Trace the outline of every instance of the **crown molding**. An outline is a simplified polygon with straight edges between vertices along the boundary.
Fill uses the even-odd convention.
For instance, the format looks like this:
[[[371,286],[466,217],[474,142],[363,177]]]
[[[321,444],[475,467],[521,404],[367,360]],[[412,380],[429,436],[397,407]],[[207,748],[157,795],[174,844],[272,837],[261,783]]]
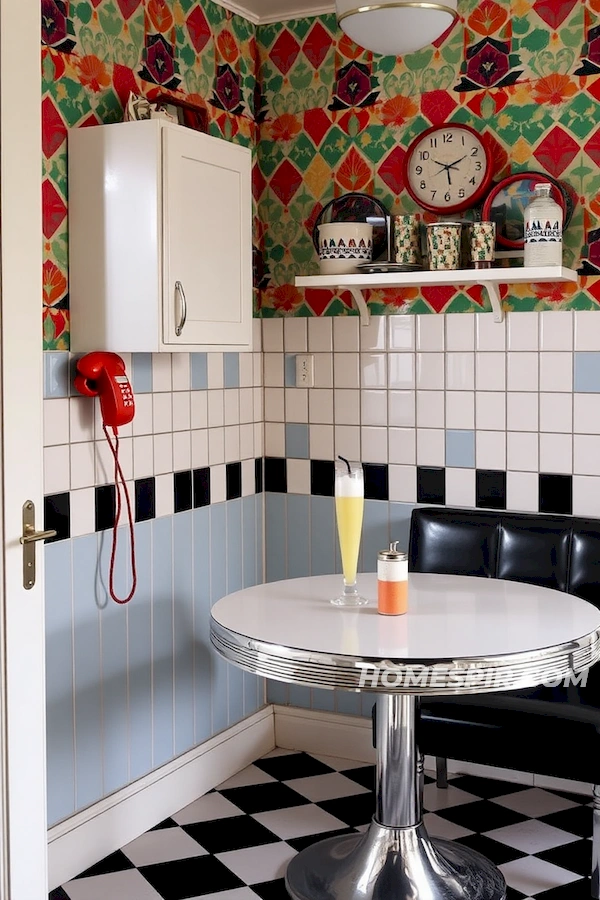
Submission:
[[[213,0],[219,5],[228,10],[245,18],[256,25],[266,24],[298,18],[318,16],[335,12],[334,3],[301,2],[290,9],[288,0],[278,0],[275,11],[267,14],[260,13],[265,4],[262,0],[250,0],[248,7],[232,0]],[[273,3],[267,4],[272,7]]]

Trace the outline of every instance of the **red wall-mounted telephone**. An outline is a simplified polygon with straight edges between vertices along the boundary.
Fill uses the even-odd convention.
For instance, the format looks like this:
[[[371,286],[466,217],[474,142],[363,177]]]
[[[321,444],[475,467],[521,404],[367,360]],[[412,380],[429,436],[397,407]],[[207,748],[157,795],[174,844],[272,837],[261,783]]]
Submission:
[[[114,459],[115,466],[114,473],[116,503],[109,577],[109,591],[113,600],[120,604],[128,603],[135,593],[137,581],[135,550],[134,518],[128,490],[119,459],[119,448],[118,427],[127,424],[132,421],[135,411],[134,397],[122,358],[115,353],[96,351],[86,355],[77,361],[77,374],[74,380],[74,386],[79,393],[87,397],[99,397],[104,433]],[[122,509],[121,488],[124,493],[128,512],[131,549],[132,584],[128,596],[122,599],[117,596],[114,587],[114,575],[118,528]],[[113,440],[109,433],[109,427],[112,431]]]
[[[86,355],[77,362],[77,374],[74,384],[78,392],[87,397],[99,396],[101,412],[104,425],[115,428],[129,423],[134,418],[135,408],[133,393],[126,372],[123,360],[116,353],[96,351]]]

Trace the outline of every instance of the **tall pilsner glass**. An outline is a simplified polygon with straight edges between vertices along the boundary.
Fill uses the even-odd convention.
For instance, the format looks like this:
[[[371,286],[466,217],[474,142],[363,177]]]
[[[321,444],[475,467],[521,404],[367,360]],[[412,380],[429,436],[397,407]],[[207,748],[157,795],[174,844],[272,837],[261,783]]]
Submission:
[[[337,528],[340,547],[344,580],[344,588],[342,594],[331,601],[336,606],[361,606],[369,602],[358,594],[356,583],[358,559],[362,529],[364,505],[364,488],[363,469],[361,464],[338,458],[335,464],[335,497]]]

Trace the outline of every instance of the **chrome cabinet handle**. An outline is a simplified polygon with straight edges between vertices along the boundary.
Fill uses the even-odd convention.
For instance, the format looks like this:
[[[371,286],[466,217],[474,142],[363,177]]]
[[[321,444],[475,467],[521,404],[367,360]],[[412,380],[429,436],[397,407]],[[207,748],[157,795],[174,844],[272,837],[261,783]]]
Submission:
[[[179,323],[174,330],[177,337],[181,336],[187,317],[187,303],[184,290],[181,281],[177,280],[175,283],[175,293],[179,295],[181,303],[181,311]]]

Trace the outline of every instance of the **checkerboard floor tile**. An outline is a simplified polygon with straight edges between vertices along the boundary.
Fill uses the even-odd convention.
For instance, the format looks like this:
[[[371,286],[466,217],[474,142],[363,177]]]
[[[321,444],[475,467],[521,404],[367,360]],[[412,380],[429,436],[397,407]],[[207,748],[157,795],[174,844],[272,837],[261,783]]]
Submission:
[[[316,841],[333,835],[364,831],[374,811],[374,767],[342,759],[276,750],[260,760],[50,894],[50,900],[104,900],[108,897],[130,900],[285,900],[284,869],[295,854]],[[509,887],[507,900],[588,900],[590,893],[592,811],[587,797],[468,776],[452,776],[448,790],[440,790],[427,774],[424,794],[425,820],[431,835],[456,841],[485,855],[501,868]]]

